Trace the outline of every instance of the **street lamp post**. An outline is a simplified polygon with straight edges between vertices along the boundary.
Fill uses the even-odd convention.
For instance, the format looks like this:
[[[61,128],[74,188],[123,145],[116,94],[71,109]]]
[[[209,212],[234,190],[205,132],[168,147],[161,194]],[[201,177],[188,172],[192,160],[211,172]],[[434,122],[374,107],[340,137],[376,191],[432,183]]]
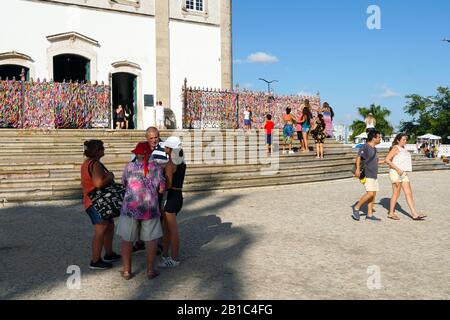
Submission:
[[[450,40],[447,39],[443,39],[443,42],[449,42],[450,44]]]
[[[261,78],[258,79],[265,82],[268,84],[268,92],[270,96],[271,92],[270,85],[275,82],[279,82],[280,81],[276,80],[269,81],[265,79]]]

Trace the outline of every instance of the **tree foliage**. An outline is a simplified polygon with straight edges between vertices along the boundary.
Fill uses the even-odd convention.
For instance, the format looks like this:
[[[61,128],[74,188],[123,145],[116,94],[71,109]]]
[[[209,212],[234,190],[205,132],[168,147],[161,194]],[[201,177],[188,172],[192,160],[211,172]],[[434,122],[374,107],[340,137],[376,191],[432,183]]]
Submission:
[[[409,121],[403,121],[400,126],[401,131],[407,133],[414,142],[418,136],[424,135],[429,133],[443,137],[444,142],[449,142],[448,136],[450,135],[450,88],[438,87],[436,96],[423,97],[416,94],[409,95],[405,98],[410,99],[404,109],[406,113],[413,117],[413,120]]]
[[[364,121],[371,112],[376,120],[376,129],[381,132],[383,136],[389,136],[393,134],[394,129],[387,119],[390,115],[391,111],[378,105],[373,104],[368,108],[358,108],[359,113],[364,120],[355,120],[350,127],[353,131],[352,139],[366,131],[366,125]]]

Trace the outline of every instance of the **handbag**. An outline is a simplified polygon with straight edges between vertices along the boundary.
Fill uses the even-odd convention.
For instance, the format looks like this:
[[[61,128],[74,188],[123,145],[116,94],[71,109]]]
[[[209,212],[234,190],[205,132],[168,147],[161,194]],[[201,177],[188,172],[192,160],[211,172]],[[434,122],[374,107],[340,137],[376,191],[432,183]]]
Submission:
[[[87,195],[92,202],[93,206],[103,220],[108,220],[112,218],[116,218],[120,216],[124,197],[126,189],[122,184],[117,184],[117,183],[101,189],[96,188]],[[92,179],[92,168],[95,162],[96,161],[92,161],[89,166],[89,174]],[[106,172],[109,172],[103,164],[101,164]]]
[[[365,169],[365,162],[367,161],[361,161],[360,164],[360,178],[359,178],[361,181],[366,178]],[[355,163],[352,169],[352,173],[356,176],[356,163]],[[368,162],[372,161],[376,156],[376,152],[375,155],[366,162]]]

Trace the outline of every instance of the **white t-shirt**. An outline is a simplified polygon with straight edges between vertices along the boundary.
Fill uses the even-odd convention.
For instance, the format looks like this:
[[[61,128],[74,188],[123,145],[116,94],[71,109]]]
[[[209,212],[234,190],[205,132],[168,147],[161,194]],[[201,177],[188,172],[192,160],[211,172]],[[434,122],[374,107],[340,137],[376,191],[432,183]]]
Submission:
[[[249,111],[245,111],[244,114],[244,120],[250,120],[250,112]]]
[[[163,121],[165,120],[165,116],[164,111],[165,110],[164,106],[156,106],[156,120],[159,121]]]
[[[412,162],[412,158],[410,152],[404,148],[399,147],[401,146],[396,146],[400,152],[394,157],[393,162],[395,166],[396,166],[400,169],[405,172],[411,172],[413,171]]]

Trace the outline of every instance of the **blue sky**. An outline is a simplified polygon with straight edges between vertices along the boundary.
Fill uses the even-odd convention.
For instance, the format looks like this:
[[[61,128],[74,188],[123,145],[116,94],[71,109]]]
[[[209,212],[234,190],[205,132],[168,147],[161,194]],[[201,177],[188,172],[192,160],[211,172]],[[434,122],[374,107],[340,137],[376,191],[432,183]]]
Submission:
[[[425,96],[434,95],[438,86],[450,86],[450,43],[442,42],[443,37],[450,39],[450,0],[388,0],[384,1],[344,0],[319,0],[315,1],[293,0],[233,0],[233,34],[234,84],[257,91],[267,91],[267,85],[257,79],[262,77],[268,80],[276,79],[281,82],[274,85],[276,94],[315,93],[320,90],[323,101],[328,101],[334,108],[337,120],[349,125],[357,116],[357,107],[375,103],[392,110],[391,121],[396,127],[402,121],[411,119],[403,110],[406,101],[405,96],[414,92]],[[378,5],[381,10],[381,30],[368,30],[367,23],[369,16],[367,10],[370,5]]]

